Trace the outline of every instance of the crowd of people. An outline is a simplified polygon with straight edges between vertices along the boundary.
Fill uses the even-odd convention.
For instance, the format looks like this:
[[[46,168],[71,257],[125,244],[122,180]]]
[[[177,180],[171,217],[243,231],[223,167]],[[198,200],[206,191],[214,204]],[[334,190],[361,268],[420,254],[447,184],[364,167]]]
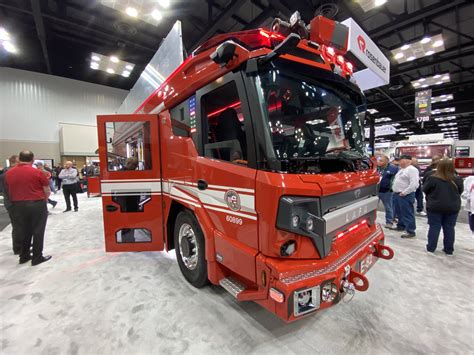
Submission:
[[[50,198],[51,194],[62,189],[66,205],[64,213],[72,211],[71,198],[73,202],[74,211],[78,213],[78,207],[77,193],[82,191],[78,170],[71,161],[67,161],[63,167],[59,166],[52,168],[42,162],[35,162],[34,155],[31,151],[22,151],[18,155],[14,155],[9,158],[9,167],[2,170],[0,174],[0,190],[4,198],[4,204],[12,225],[12,242],[14,255],[19,255],[19,263],[23,264],[31,260],[33,266],[50,260],[52,256],[43,256],[43,250],[44,236],[48,215],[47,203],[54,208],[59,202]]]
[[[446,255],[454,255],[455,225],[463,203],[468,215],[469,223],[472,234],[474,235],[474,175],[463,180],[455,172],[453,160],[445,157],[433,156],[431,163],[422,174],[416,158],[406,155],[391,161],[384,155],[378,155],[377,160],[378,170],[380,177],[379,199],[383,204],[385,211],[385,227],[391,230],[402,232],[401,237],[408,239],[416,237],[416,223],[415,212],[420,216],[427,216],[428,228],[426,251],[431,255],[436,251],[441,230],[443,231],[443,250]],[[424,203],[426,199],[426,213],[424,209]]]

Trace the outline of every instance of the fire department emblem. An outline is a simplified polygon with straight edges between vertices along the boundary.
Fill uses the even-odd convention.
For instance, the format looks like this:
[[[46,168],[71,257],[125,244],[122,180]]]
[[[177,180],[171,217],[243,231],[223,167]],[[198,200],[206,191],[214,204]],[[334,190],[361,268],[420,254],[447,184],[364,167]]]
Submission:
[[[229,208],[233,211],[239,211],[241,207],[240,197],[239,196],[237,192],[233,190],[228,190],[225,194],[224,198]]]

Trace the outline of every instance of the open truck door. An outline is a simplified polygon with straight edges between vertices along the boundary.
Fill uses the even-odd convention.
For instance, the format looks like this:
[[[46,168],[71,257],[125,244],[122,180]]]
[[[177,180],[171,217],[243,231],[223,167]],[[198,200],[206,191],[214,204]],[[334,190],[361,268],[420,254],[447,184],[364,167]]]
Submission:
[[[135,114],[131,115],[103,115],[97,116],[100,164],[101,191],[102,199],[106,252],[143,251],[154,251],[163,250],[162,195],[162,191],[159,146],[159,128],[157,115],[146,115]]]

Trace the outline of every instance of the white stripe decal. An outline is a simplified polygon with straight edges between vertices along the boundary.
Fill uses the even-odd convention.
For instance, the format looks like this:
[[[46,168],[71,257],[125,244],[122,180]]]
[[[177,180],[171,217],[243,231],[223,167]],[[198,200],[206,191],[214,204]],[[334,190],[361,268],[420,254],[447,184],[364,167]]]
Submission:
[[[159,182],[163,180],[159,179],[122,179],[120,180],[102,180],[99,182],[104,183],[114,183],[131,182]]]
[[[152,181],[154,182],[133,182],[111,183],[101,183],[101,189],[103,193],[109,193],[118,192],[116,193],[127,192],[135,193],[142,192],[161,192],[161,182]]]
[[[163,195],[165,195],[173,199],[175,199],[179,201],[184,202],[199,208],[200,207],[202,207],[199,204],[187,199],[178,197],[170,194],[168,193],[163,193]]]

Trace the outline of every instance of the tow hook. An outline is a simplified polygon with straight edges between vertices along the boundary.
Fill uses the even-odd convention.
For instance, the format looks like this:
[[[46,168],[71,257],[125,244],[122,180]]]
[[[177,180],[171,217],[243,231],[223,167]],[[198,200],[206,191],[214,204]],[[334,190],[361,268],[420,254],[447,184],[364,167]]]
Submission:
[[[366,291],[369,287],[369,282],[367,278],[364,275],[353,270],[351,270],[351,271],[348,278],[349,282],[351,282],[356,290],[361,292]]]
[[[375,250],[373,251],[373,255],[379,258],[389,260],[393,258],[394,256],[394,250],[389,247],[381,244],[377,244],[374,246]]]

